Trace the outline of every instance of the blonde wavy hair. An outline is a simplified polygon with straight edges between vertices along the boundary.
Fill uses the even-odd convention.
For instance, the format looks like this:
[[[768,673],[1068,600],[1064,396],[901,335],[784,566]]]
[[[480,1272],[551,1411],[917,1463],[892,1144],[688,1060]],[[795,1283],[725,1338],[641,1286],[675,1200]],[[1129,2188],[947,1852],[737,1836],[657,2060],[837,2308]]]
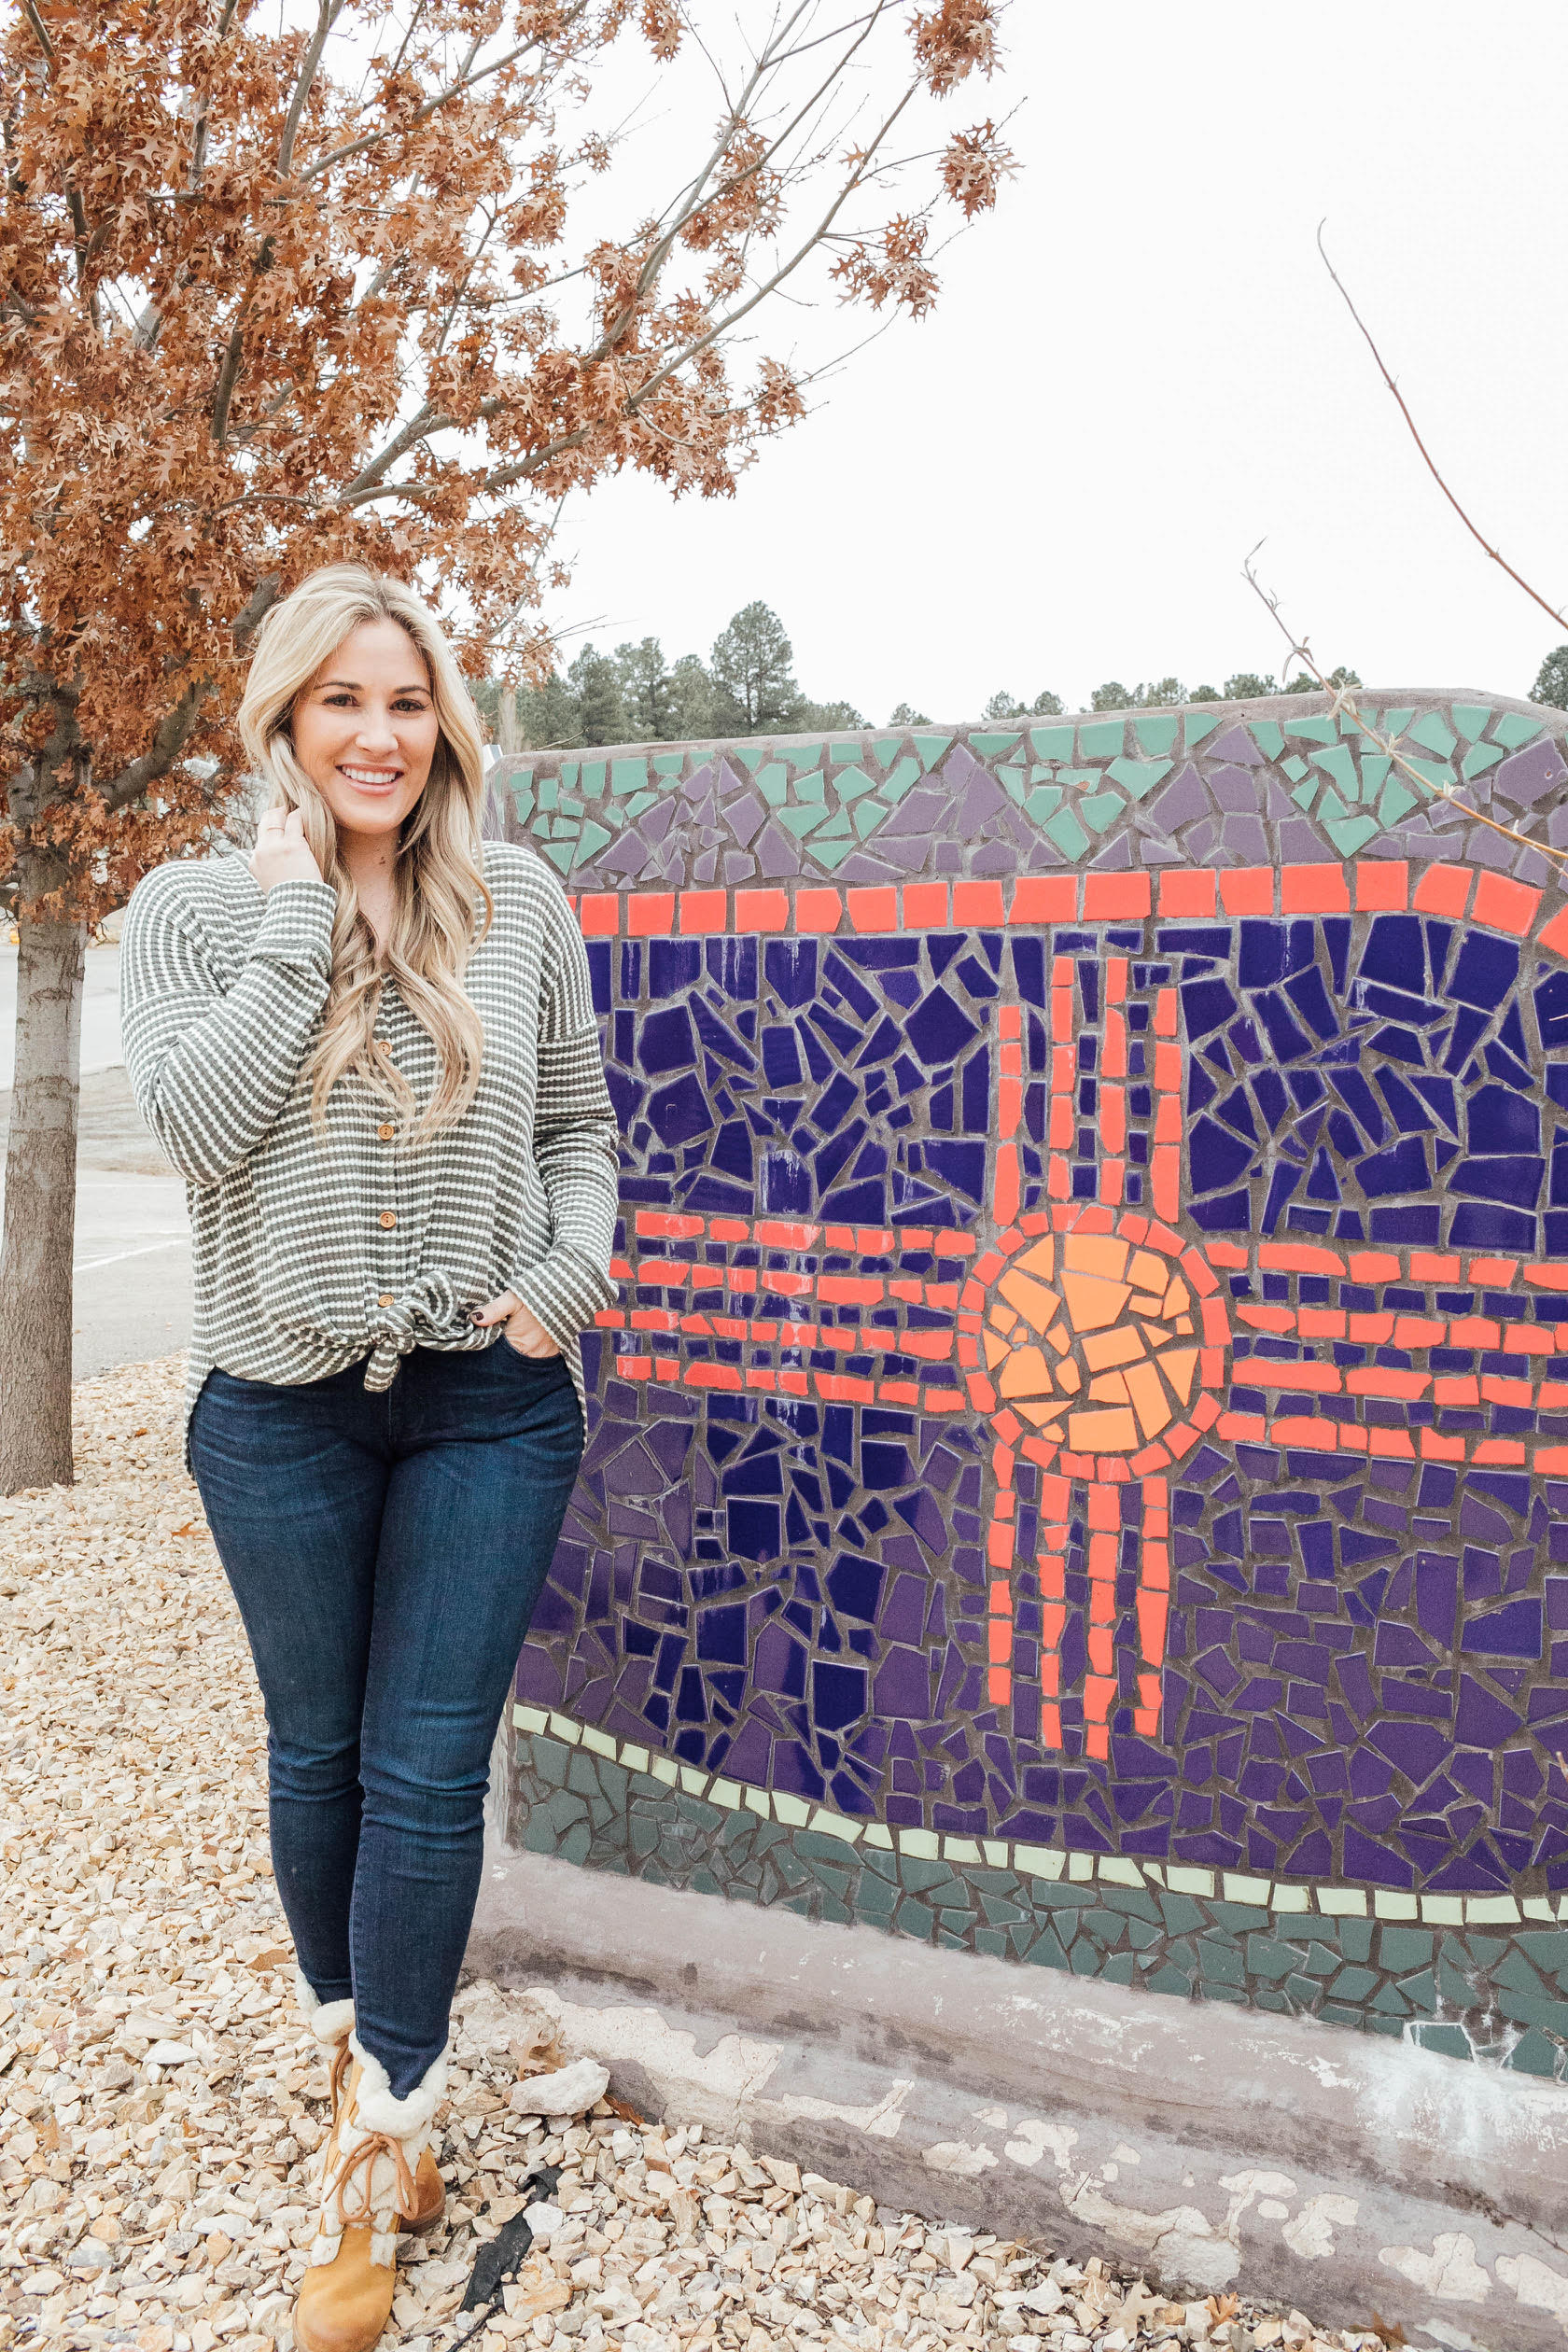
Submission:
[[[393,1111],[404,1143],[417,1145],[461,1120],[478,1087],[483,1048],[483,1022],[462,983],[469,958],[488,931],[496,911],[483,871],[483,743],[473,704],[439,622],[423,601],[402,583],[346,562],[317,569],[269,614],[259,633],[237,721],[245,754],[259,780],[273,787],[270,806],[301,810],[306,839],[324,876],[338,891],[331,940],[331,975],[319,1040],[302,1069],[312,1086],[312,1118],[318,1136],[325,1136],[327,1099],[341,1078],[357,1079]],[[427,783],[401,828],[394,874],[397,910],[380,954],[339,852],[336,819],[294,752],[291,729],[298,699],[344,638],[361,623],[386,620],[403,628],[425,662],[440,732]],[[430,1101],[420,1116],[413,1088],[373,1040],[383,986],[388,976],[436,1045],[441,1073]]]

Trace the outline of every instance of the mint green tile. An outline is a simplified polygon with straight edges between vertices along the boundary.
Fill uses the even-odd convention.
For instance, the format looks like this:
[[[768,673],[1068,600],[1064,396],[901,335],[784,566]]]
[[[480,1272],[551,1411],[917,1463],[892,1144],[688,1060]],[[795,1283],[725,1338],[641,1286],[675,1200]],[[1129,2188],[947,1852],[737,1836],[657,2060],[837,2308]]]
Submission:
[[[1085,722],[1079,729],[1078,759],[1085,760],[1120,755],[1124,749],[1127,724],[1122,719]]]
[[[533,809],[535,797],[531,786],[517,786],[512,789],[511,797],[513,810],[519,820],[525,821]]]
[[[1453,789],[1455,780],[1450,766],[1432,760],[1419,759],[1407,754],[1401,771],[1407,776],[1411,770],[1435,792],[1447,793]]]
[[[797,798],[803,803],[824,804],[826,795],[826,777],[821,772],[814,772],[797,777],[794,789]],[[835,778],[835,795],[842,800],[841,778]],[[844,773],[863,776],[863,771],[857,768]]]
[[[1533,2025],[1519,2040],[1503,2062],[1505,2068],[1547,2079],[1555,2078],[1561,2055],[1561,2045]]]
[[[849,812],[842,807],[833,811],[825,823],[821,823],[819,837],[825,839],[837,836],[847,836],[850,833]],[[807,811],[803,813],[813,815],[813,823],[820,823],[819,814]],[[800,815],[801,811],[788,812],[782,820],[788,824],[790,814]]]
[[[821,766],[826,748],[821,741],[797,749],[787,749],[780,755],[786,760],[793,773],[799,774]]]
[[[896,803],[921,777],[924,772],[920,759],[907,755],[899,761],[884,778],[878,789],[881,797],[886,801]]]
[[[930,772],[948,749],[953,739],[950,735],[917,734],[911,737],[915,753],[922,763],[926,772]]]
[[[861,755],[861,745],[853,742],[833,742],[829,749],[830,763],[834,765],[859,764]]]
[[[1394,1986],[1383,1984],[1372,1997],[1371,2007],[1374,2010],[1394,2018],[1400,2018],[1410,2014],[1409,2005]]]
[[[1252,721],[1250,731],[1255,743],[1268,760],[1278,759],[1283,749],[1283,735],[1279,723],[1271,719]]]
[[[544,854],[556,863],[563,875],[567,874],[575,858],[577,846],[575,841],[553,841],[542,844]]]
[[[648,780],[646,759],[621,758],[610,763],[610,791],[618,795],[642,791]]]
[[[1001,767],[996,771],[997,778],[1013,800],[1021,807],[1024,804],[1027,769],[1020,765],[1009,765]]]
[[[1075,803],[1076,814],[1097,833],[1103,832],[1108,824],[1126,810],[1126,802],[1118,792],[1108,791],[1100,793],[1083,795]]]
[[[794,805],[778,809],[778,820],[797,839],[803,839],[821,825],[827,811],[819,807]],[[842,829],[847,831],[847,817],[842,812],[837,813],[845,818]]]
[[[1543,722],[1530,719],[1519,713],[1506,713],[1496,723],[1493,732],[1496,738],[1511,749],[1516,749],[1532,740],[1543,732]]]
[[[1352,802],[1357,798],[1358,779],[1354,758],[1348,747],[1337,743],[1331,748],[1315,751],[1311,756],[1313,764],[1323,769],[1334,778],[1346,801]]]
[[[1568,1928],[1532,1928],[1523,1930],[1517,1937],[1518,1944],[1537,1967],[1557,1977],[1561,1982],[1568,1972]]]
[[[781,807],[788,796],[789,772],[782,763],[771,763],[757,773],[756,781],[759,788],[770,806]]]
[[[1043,762],[1071,760],[1074,755],[1074,728],[1070,724],[1046,727],[1037,727],[1029,730],[1029,738],[1036,760]]]
[[[1183,717],[1183,739],[1185,748],[1190,750],[1210,735],[1221,722],[1218,711],[1211,713],[1197,710],[1188,710]]]
[[[983,760],[995,758],[1011,749],[1020,742],[1021,738],[1018,729],[1004,732],[973,732],[969,739],[971,750]]]
[[[575,760],[563,760],[559,764],[557,778],[558,783],[569,790],[576,790],[580,763]]]
[[[1124,786],[1134,801],[1141,801],[1169,771],[1174,763],[1168,757],[1143,761],[1122,757],[1112,762],[1107,772],[1110,777]]]
[[[872,749],[873,754],[878,765],[886,768],[899,753],[903,740],[903,736],[889,735],[874,739]]]
[[[1085,854],[1089,846],[1089,839],[1071,808],[1066,808],[1045,824],[1044,831],[1068,860],[1076,861]]]
[[[623,813],[626,820],[632,820],[657,799],[657,793],[645,790],[636,794],[628,801]]]
[[[1428,713],[1408,729],[1409,739],[1448,760],[1456,747],[1456,737],[1437,713]]]
[[[608,765],[604,761],[584,762],[581,771],[581,791],[583,795],[590,798],[599,798],[604,792]],[[561,780],[566,781],[564,767]]]
[[[742,743],[732,747],[732,755],[737,758],[750,774],[754,774],[764,760],[769,756],[766,745],[760,743]]]
[[[861,800],[852,805],[851,812],[856,833],[862,840],[869,838],[885,818],[886,811],[878,801],[874,798]]]
[[[579,845],[578,863],[588,863],[613,837],[611,831],[590,818],[582,825]]]
[[[1360,758],[1361,800],[1369,805],[1375,803],[1393,763],[1388,755],[1364,751]],[[1347,790],[1347,799],[1353,798],[1354,794]]]
[[[1476,742],[1466,753],[1462,765],[1462,773],[1466,780],[1472,779],[1506,756],[1507,747],[1503,745]]]
[[[1418,805],[1416,795],[1396,777],[1392,777],[1384,788],[1379,803],[1378,812],[1380,822],[1385,829],[1398,822],[1400,819]]]
[[[830,871],[833,870],[851,850],[858,846],[853,836],[842,839],[824,839],[819,835],[806,844],[810,855]]]
[[[1342,819],[1348,817],[1350,813],[1339,794],[1330,784],[1323,789],[1318,808],[1319,817],[1324,820]],[[1299,800],[1299,794],[1292,796]]]
[[[550,820],[549,831],[553,837],[576,840],[580,833],[580,819],[575,816],[557,815]]]
[[[652,763],[653,769],[659,776],[672,778],[679,777],[684,765],[685,754],[681,751],[653,754]]]
[[[1308,763],[1298,755],[1293,755],[1281,761],[1282,773],[1294,780],[1297,780],[1309,774]]]
[[[1405,708],[1386,710],[1376,721],[1380,732],[1390,737],[1397,736],[1407,727],[1415,715],[1414,707]]]
[[[1214,1921],[1232,1934],[1265,1930],[1269,1926],[1272,1915],[1267,1910],[1218,1898],[1211,1906]]]
[[[1176,713],[1159,713],[1138,717],[1134,721],[1135,733],[1141,748],[1146,752],[1156,756],[1174,752],[1180,721]]]
[[[1342,816],[1341,819],[1327,816],[1323,820],[1323,830],[1343,859],[1353,859],[1357,849],[1363,849],[1382,829],[1375,816]]]
[[[1343,2002],[1363,2003],[1379,1983],[1377,1971],[1364,1967],[1351,1967],[1342,1970],[1329,1988],[1336,1998]]]
[[[1028,793],[1025,804],[1028,813],[1043,826],[1063,801],[1063,789],[1058,785],[1042,785],[1034,788]]]
[[[1322,744],[1335,744],[1337,739],[1337,730],[1333,721],[1325,715],[1312,715],[1286,719],[1282,723],[1284,733]],[[1257,734],[1257,727],[1254,723],[1254,738]]]
[[[557,779],[550,778],[542,780],[539,789],[539,806],[541,812],[553,812],[558,806],[559,785]]]
[[[1451,716],[1454,723],[1465,740],[1474,743],[1484,732],[1493,713],[1489,706],[1455,705],[1451,707]]]
[[[1145,1982],[1149,1988],[1156,1992],[1173,1995],[1183,1998],[1190,1997],[1193,1988],[1191,1980],[1169,1963],[1146,1977]]]
[[[861,767],[856,766],[843,770],[834,777],[834,791],[841,804],[852,802],[864,792],[875,789],[874,780]],[[804,794],[805,785],[804,780],[798,788]]]
[[[1309,811],[1322,784],[1322,779],[1309,776],[1307,781],[1294,789],[1291,796],[1297,805]]]
[[[1395,1972],[1421,1967],[1431,1962],[1435,1938],[1430,1930],[1385,1923],[1380,1928],[1378,1940],[1379,1957],[1383,1967]]]

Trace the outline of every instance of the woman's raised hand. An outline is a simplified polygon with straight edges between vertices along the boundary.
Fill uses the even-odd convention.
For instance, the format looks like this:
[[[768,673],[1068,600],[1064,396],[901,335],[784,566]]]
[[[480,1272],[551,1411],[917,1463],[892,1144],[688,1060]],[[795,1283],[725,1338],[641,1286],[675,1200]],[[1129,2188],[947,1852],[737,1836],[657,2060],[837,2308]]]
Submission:
[[[290,879],[323,880],[323,876],[304,834],[302,811],[273,806],[263,813],[259,821],[255,847],[249,858],[249,868],[263,895],[273,884]]]

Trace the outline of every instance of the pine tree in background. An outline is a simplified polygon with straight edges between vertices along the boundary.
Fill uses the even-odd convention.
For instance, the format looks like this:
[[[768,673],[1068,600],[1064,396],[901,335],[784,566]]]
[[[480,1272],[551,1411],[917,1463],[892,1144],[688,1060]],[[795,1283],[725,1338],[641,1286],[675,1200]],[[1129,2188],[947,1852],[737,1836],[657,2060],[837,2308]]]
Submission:
[[[615,660],[600,653],[591,644],[584,647],[571,665],[568,678],[577,701],[580,741],[586,746],[620,744],[632,740],[620,677]]]
[[[1561,645],[1546,656],[1530,692],[1529,700],[1553,707],[1568,709],[1568,645]]]
[[[710,661],[717,726],[721,734],[744,735],[793,730],[803,699],[792,670],[792,646],[779,618],[763,601],[755,600],[735,613],[713,644]]]
[[[614,658],[630,734],[628,741],[665,741],[672,738],[675,697],[659,638],[648,635],[636,645],[629,642],[617,646]]]
[[[705,741],[715,735],[715,699],[713,683],[707,667],[699,655],[689,653],[679,657],[669,674],[672,741]]]

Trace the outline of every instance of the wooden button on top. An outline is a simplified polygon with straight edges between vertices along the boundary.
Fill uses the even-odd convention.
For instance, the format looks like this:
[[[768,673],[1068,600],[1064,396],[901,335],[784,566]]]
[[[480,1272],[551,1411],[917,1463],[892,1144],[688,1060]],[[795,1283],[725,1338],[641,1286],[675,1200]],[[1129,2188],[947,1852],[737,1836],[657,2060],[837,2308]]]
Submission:
[[[398,1220],[395,1212],[386,1210],[380,1212],[379,1222],[384,1228],[391,1229],[396,1226]]]
[[[377,1127],[377,1138],[385,1141],[393,1140],[396,1133],[395,1126],[390,1123],[383,1123]]]
[[[390,1307],[394,1302],[395,1295],[388,1293],[379,1294],[378,1304],[384,1308]]]

